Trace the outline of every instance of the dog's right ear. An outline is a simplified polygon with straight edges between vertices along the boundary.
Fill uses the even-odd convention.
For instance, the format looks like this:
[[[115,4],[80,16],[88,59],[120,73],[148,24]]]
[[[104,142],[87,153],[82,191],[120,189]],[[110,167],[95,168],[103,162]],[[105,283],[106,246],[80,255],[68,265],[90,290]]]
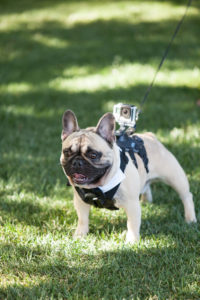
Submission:
[[[79,128],[76,116],[75,115],[71,110],[68,110],[63,114],[62,123],[63,128],[61,136],[62,141],[64,141],[69,135],[78,130],[79,130]]]

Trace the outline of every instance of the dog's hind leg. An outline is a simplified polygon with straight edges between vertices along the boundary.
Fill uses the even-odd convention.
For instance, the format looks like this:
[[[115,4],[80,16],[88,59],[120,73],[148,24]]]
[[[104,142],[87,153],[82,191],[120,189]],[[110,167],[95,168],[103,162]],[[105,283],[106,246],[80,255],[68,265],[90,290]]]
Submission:
[[[141,196],[141,201],[144,202],[149,201],[147,202],[152,203],[153,199],[151,189],[150,183],[148,183],[143,190]]]
[[[192,222],[196,222],[196,219],[194,206],[192,193],[190,191],[189,183],[185,173],[184,171],[174,156],[169,152],[168,151],[167,160],[167,164],[163,165],[161,173],[162,173],[161,177],[164,181],[166,183],[172,187],[179,195],[181,199],[184,206],[185,218],[188,223]]]
[[[186,175],[184,174],[182,178],[176,178],[176,181],[168,181],[168,184],[176,190],[180,197],[184,206],[184,210],[185,218],[186,222],[190,223],[191,222],[196,222],[195,209],[194,210],[193,196],[191,192],[190,193],[189,184]]]
[[[188,223],[192,222],[196,222],[197,221],[196,219],[194,205],[193,200],[193,196],[191,192],[189,192],[183,195],[179,194],[182,200],[184,206],[185,214],[185,218]]]

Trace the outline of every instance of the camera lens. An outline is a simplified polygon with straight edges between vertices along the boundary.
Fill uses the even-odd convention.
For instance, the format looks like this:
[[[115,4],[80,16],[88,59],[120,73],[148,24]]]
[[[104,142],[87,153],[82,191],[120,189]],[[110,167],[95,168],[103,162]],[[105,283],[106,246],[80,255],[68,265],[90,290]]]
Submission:
[[[122,107],[121,110],[121,116],[127,119],[129,119],[131,115],[130,111],[130,107]]]

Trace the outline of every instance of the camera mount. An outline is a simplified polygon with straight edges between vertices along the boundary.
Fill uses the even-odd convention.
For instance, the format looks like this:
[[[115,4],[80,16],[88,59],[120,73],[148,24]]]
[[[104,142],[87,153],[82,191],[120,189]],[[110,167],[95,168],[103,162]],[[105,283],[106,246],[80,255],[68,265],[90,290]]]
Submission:
[[[113,114],[117,123],[118,123],[120,127],[119,130],[116,131],[116,136],[120,136],[126,133],[127,134],[129,135],[134,133],[136,128],[136,121],[138,120],[138,116],[139,112],[136,106],[127,104],[120,103],[113,106]]]

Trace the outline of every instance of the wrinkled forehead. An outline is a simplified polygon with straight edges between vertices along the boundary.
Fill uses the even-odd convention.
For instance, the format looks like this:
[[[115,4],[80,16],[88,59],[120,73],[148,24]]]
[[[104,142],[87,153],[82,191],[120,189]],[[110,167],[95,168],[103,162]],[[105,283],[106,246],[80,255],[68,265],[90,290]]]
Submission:
[[[109,150],[110,148],[106,141],[97,134],[91,131],[90,131],[80,130],[82,131],[72,133],[72,134],[65,139],[62,144],[62,149],[68,148],[71,147],[72,152],[76,152],[80,151],[83,153],[85,153],[88,149],[89,148],[94,149],[98,151]]]

